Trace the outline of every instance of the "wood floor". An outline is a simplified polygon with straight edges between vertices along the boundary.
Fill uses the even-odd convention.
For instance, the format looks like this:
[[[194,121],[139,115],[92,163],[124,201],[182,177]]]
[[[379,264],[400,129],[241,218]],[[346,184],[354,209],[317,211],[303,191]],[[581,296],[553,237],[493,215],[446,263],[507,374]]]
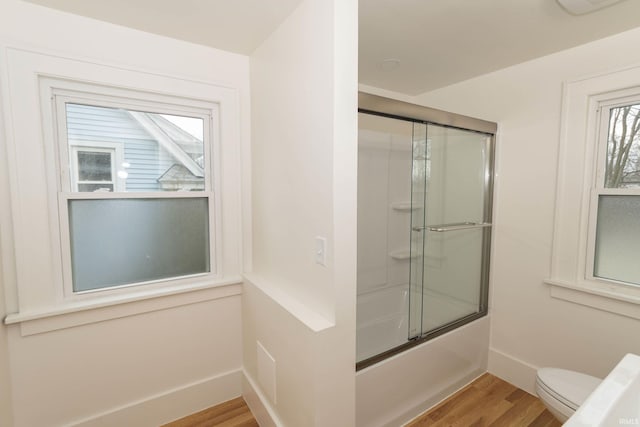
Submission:
[[[496,377],[487,373],[437,406],[410,422],[406,427],[431,426],[437,427],[444,426],[477,427],[489,426],[496,427],[558,427],[562,425],[545,408],[539,399]]]
[[[443,402],[409,423],[406,427],[420,427],[424,426],[445,427],[560,427],[561,425],[544,407],[539,399],[492,375],[487,373]],[[164,427],[259,427],[242,397],[240,397],[165,425]]]
[[[249,409],[246,403],[242,397],[234,399],[204,410],[168,424],[162,427],[211,427],[215,426],[226,427],[258,427],[258,424]]]

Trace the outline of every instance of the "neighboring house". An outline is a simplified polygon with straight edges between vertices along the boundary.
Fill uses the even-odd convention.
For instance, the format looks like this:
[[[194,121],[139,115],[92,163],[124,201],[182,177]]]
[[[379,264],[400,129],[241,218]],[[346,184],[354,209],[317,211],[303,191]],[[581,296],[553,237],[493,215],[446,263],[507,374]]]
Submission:
[[[67,129],[71,164],[72,190],[82,192],[105,191],[191,191],[204,189],[204,148],[202,139],[198,139],[166,118],[171,116],[142,112],[137,112],[116,108],[108,108],[67,103]],[[202,120],[196,118],[190,120]]]

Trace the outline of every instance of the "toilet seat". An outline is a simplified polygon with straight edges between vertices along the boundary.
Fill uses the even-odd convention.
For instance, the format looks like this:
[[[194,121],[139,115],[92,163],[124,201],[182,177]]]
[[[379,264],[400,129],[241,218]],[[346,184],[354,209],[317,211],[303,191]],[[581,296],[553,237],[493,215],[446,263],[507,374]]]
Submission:
[[[573,371],[554,368],[542,368],[538,370],[536,379],[537,389],[536,391],[543,402],[551,406],[563,415],[564,421],[574,413],[577,409],[596,388],[600,384],[601,380],[592,376]],[[555,412],[554,415],[559,416]]]

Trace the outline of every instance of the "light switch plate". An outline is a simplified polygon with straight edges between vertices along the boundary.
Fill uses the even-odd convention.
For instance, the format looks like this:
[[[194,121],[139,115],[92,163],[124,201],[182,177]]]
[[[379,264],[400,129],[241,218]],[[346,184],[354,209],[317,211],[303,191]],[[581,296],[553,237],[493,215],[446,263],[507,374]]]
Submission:
[[[326,266],[326,238],[322,237],[315,237],[315,262],[323,266]]]

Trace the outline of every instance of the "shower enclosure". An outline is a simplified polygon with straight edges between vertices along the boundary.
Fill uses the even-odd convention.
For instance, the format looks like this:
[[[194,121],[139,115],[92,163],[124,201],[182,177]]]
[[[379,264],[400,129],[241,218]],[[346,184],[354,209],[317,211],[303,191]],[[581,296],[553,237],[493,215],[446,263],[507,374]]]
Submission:
[[[359,106],[358,257],[357,369],[364,368],[482,317],[487,313],[493,170],[493,150],[496,124],[360,93]]]

